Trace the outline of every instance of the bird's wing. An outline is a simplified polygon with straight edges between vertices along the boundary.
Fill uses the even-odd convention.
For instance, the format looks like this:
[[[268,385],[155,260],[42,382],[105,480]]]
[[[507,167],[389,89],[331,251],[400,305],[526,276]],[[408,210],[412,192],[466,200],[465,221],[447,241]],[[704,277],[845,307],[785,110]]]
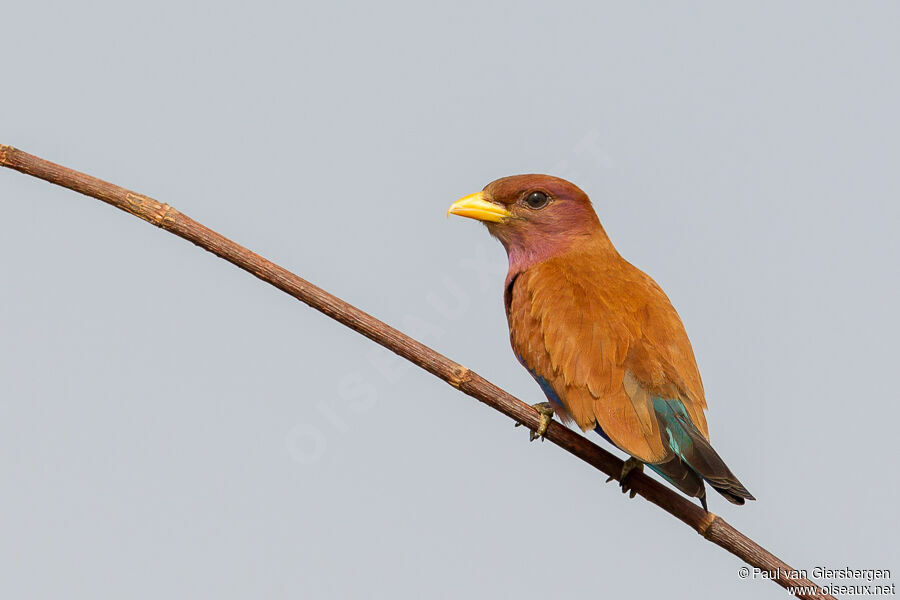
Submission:
[[[565,256],[542,263],[518,275],[508,293],[508,312],[511,342],[516,353],[534,375],[543,379],[552,387],[571,416],[584,431],[598,426],[620,448],[645,462],[656,463],[671,456],[669,445],[663,439],[653,404],[653,396],[681,398],[694,422],[706,436],[703,394],[690,346],[677,315],[660,289],[651,279],[624,261],[622,265],[595,264],[587,257]]]

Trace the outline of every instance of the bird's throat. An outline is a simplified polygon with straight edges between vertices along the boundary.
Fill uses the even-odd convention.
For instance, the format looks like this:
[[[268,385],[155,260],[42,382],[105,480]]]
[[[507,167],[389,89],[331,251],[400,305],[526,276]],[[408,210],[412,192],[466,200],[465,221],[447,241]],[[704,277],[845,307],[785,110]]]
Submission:
[[[506,280],[507,285],[517,275],[547,260],[572,252],[587,255],[598,261],[615,260],[619,255],[603,231],[601,228],[594,233],[571,236],[529,236],[527,243],[519,243],[514,239],[507,239],[497,236],[507,251],[509,264]]]
[[[509,268],[507,280],[537,264],[564,253],[571,247],[573,241],[566,239],[551,239],[537,240],[531,239],[529,244],[520,244],[512,243],[508,244],[501,240],[507,251],[509,263]]]

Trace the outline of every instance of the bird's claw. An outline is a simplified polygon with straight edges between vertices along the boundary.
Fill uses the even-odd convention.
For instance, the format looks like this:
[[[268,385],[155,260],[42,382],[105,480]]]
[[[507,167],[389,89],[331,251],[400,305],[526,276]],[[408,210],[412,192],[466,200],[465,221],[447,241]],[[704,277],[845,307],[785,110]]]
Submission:
[[[547,430],[554,414],[554,409],[551,403],[547,402],[543,402],[532,405],[532,408],[539,412],[540,416],[539,424],[536,430],[530,431],[530,441],[540,438],[543,443]],[[516,423],[514,427],[519,427],[523,423]]]
[[[633,457],[629,457],[623,464],[622,470],[618,480],[623,493],[629,493],[629,498],[634,498],[637,492],[637,491],[632,488],[629,482],[629,476],[632,471],[636,471],[643,472],[643,463]],[[616,479],[614,476],[609,476],[606,480],[607,483]]]

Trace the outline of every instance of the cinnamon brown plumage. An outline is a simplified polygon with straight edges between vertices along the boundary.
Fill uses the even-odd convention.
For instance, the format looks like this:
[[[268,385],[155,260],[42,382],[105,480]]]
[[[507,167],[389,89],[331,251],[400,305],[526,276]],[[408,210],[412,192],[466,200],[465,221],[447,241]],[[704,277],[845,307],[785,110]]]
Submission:
[[[662,289],[648,276],[621,257],[605,233],[585,193],[568,181],[544,175],[522,175],[500,179],[486,186],[482,192],[460,200],[449,211],[485,221],[491,233],[501,241],[508,252],[510,267],[506,278],[505,303],[513,351],[545,391],[563,420],[572,420],[583,430],[594,429],[626,453],[649,465],[686,494],[705,500],[704,480],[735,504],[753,498],[709,444],[704,390],[691,345],[680,318]]]

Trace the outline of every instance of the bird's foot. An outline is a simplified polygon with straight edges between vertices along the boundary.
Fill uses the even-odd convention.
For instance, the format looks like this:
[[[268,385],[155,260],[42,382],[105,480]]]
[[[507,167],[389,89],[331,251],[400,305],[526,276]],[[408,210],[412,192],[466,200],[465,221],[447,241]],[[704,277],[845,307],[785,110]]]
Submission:
[[[636,494],[636,490],[632,489],[629,483],[629,475],[634,471],[643,472],[643,463],[634,457],[629,457],[623,464],[622,470],[618,480],[623,493],[627,493],[630,492],[629,497],[634,498]],[[610,482],[616,478],[611,476],[607,478],[606,482]]]
[[[554,409],[551,403],[547,402],[537,403],[531,406],[540,413],[540,421],[537,429],[530,431],[530,441],[540,438],[543,443],[544,439],[548,428],[554,414]],[[516,423],[515,426],[518,427],[522,425],[522,423]]]

